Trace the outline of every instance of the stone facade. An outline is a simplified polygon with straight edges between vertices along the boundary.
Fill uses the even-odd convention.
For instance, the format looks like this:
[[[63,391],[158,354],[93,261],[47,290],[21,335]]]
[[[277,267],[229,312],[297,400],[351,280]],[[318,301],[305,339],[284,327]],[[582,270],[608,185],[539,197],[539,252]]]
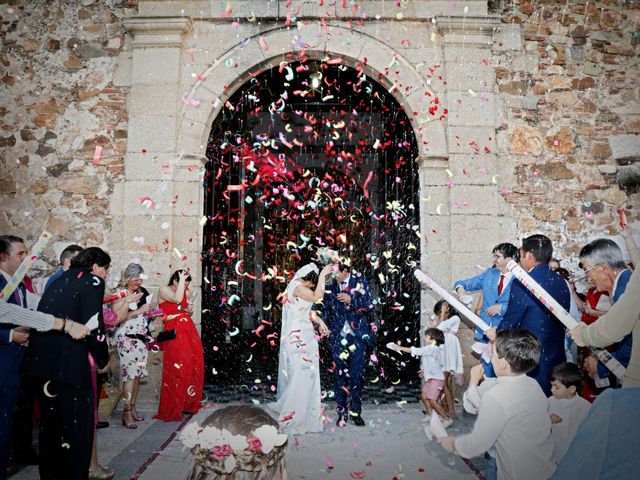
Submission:
[[[503,6],[503,11],[490,11],[486,1],[243,1],[185,0],[13,1],[0,4],[3,40],[0,151],[2,159],[0,231],[25,235],[29,243],[45,228],[57,236],[37,267],[44,271],[68,242],[104,246],[114,257],[115,273],[133,259],[140,259],[156,285],[164,282],[171,268],[188,265],[199,282],[203,200],[201,180],[205,149],[211,126],[225,101],[257,72],[291,59],[302,47],[310,58],[338,58],[349,67],[363,61],[367,73],[392,92],[410,115],[419,145],[421,199],[422,263],[443,286],[476,272],[475,264],[488,265],[493,244],[540,232],[551,236],[562,258],[572,258],[589,237],[617,233],[617,207],[625,205],[631,222],[638,225],[637,161],[639,157],[640,113],[638,72],[640,10],[636,2],[609,0],[595,2],[555,0],[491,2]],[[430,115],[427,94],[438,97],[448,114],[439,119]],[[423,318],[434,300],[426,291],[423,295]]]

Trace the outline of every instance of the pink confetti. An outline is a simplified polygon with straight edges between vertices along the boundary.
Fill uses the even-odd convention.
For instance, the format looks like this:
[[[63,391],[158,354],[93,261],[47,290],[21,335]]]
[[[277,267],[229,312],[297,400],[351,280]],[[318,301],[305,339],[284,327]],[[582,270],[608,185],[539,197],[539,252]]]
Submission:
[[[263,36],[262,35],[259,39],[259,42],[261,47],[264,51],[268,51],[269,49],[269,47],[265,40]]]
[[[96,145],[94,152],[93,159],[93,163],[94,165],[98,165],[100,160],[103,147],[100,145]]]
[[[333,460],[331,456],[328,456],[326,459],[327,468],[329,469],[333,469],[334,467],[334,465]]]

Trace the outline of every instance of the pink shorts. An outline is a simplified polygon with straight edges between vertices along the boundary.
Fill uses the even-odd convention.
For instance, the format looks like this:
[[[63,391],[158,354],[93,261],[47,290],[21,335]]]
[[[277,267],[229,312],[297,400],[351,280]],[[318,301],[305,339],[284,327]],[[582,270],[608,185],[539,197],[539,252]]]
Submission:
[[[427,398],[431,400],[437,400],[440,396],[441,393],[444,387],[445,381],[438,379],[429,379],[422,387],[422,394]]]

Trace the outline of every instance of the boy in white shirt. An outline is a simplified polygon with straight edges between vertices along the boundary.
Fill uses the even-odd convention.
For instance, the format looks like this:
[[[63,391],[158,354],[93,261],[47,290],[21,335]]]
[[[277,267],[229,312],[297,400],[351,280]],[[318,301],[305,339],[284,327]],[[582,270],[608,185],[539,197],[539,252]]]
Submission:
[[[577,394],[582,384],[582,376],[580,367],[574,363],[566,362],[558,365],[552,369],[550,376],[552,395],[549,399],[549,410],[552,427],[552,434],[554,441],[554,461],[558,464],[565,454],[573,439],[579,426],[588,414],[591,404]]]
[[[538,383],[525,374],[538,364],[540,357],[540,342],[533,334],[523,329],[511,329],[498,332],[492,348],[493,356],[491,361],[497,378],[494,386],[485,392],[481,397],[478,417],[471,433],[458,437],[442,437],[437,440],[446,451],[456,453],[465,458],[471,458],[495,448],[498,480],[546,480],[553,472],[556,466],[552,459],[553,451],[553,441],[551,435],[551,423],[548,413],[548,401]]]

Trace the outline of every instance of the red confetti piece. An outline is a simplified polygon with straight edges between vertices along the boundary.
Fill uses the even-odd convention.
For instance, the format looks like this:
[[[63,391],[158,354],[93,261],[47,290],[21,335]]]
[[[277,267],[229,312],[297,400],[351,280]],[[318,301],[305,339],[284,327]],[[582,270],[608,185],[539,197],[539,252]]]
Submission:
[[[96,145],[94,152],[93,159],[92,163],[95,165],[98,165],[99,163],[103,147],[100,145]]]

